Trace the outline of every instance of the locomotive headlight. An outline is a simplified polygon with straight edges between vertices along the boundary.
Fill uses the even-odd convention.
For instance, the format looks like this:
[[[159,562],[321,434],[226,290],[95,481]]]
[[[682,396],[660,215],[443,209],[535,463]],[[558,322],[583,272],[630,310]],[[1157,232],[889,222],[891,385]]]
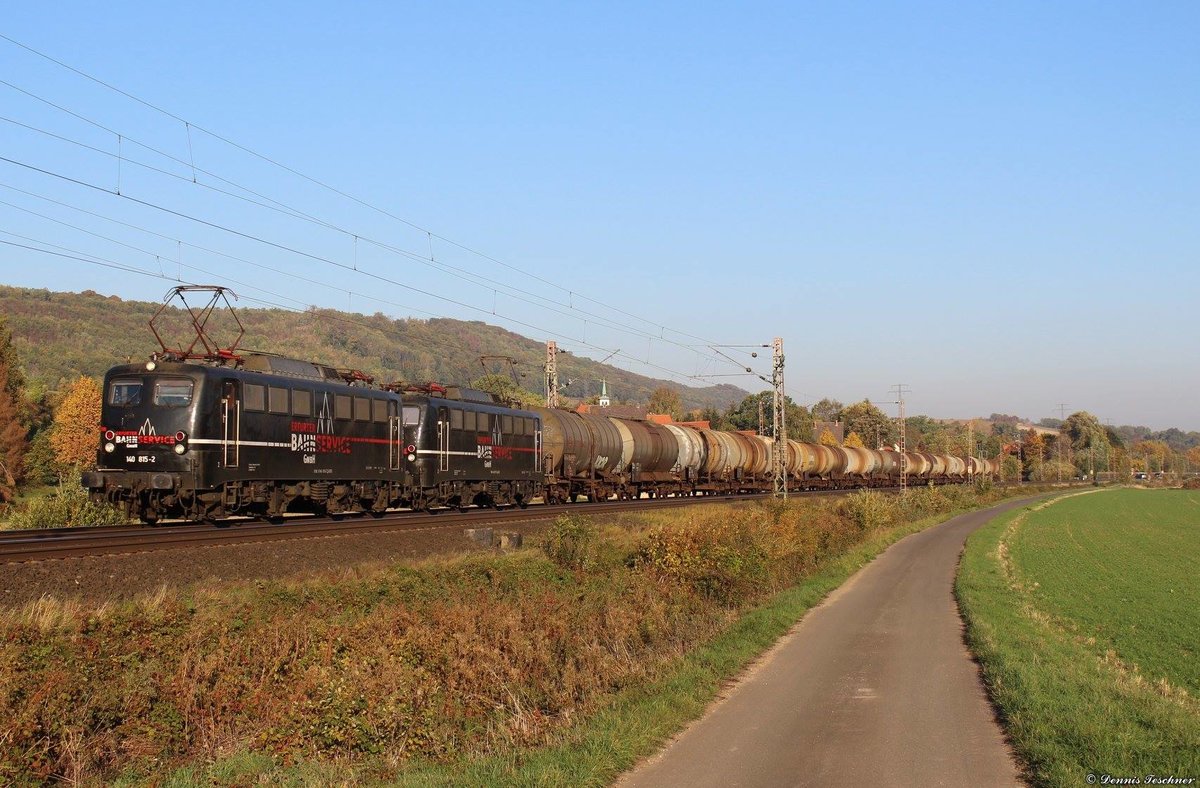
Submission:
[[[187,450],[186,444],[180,443],[176,443],[174,446],[174,452],[179,455],[184,454]]]
[[[103,448],[106,453],[112,453],[115,449],[115,444],[111,442],[106,442]]]
[[[407,456],[408,461],[415,461],[417,455],[409,453]]]
[[[153,371],[157,368],[156,362],[152,361],[148,361],[145,367],[148,371]]]

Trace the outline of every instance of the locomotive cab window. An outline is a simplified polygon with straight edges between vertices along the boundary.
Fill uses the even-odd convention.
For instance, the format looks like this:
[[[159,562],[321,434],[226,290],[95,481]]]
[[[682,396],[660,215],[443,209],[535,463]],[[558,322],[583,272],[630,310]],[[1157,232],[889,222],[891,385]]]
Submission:
[[[244,408],[249,411],[264,411],[266,408],[266,389],[264,385],[246,383],[243,389],[243,396]]]
[[[192,402],[193,384],[191,380],[161,380],[155,383],[154,394],[154,404],[158,406],[175,407],[187,406]]]
[[[370,421],[371,415],[370,399],[363,397],[353,397],[353,403],[354,419],[357,421]]]
[[[312,416],[312,392],[305,390],[294,390],[292,393],[292,414],[298,416]]]
[[[128,407],[140,404],[142,385],[141,380],[131,379],[121,379],[112,381],[110,386],[109,401],[110,405]]]
[[[269,389],[269,412],[276,414],[288,414],[288,389],[272,386]]]
[[[463,430],[463,411],[458,409],[452,409],[450,412],[450,428],[456,430]]]
[[[403,426],[415,426],[419,424],[420,418],[420,409],[416,406],[406,406],[402,408],[402,422]]]

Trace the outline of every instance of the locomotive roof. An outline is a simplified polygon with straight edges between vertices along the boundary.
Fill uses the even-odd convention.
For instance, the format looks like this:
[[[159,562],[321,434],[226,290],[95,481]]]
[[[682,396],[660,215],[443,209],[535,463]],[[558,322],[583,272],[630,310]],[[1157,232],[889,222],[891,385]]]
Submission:
[[[317,380],[341,380],[340,374],[333,368],[311,362],[266,354],[247,354],[242,361],[242,368],[247,370],[279,375]]]

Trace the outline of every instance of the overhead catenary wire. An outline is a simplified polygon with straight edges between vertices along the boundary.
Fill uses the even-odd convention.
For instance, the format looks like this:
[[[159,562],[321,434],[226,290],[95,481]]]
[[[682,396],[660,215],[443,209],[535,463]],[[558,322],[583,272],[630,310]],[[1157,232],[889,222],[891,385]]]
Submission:
[[[218,230],[349,271],[354,271],[353,266],[301,250],[163,206],[125,194],[116,194],[102,186],[0,155],[0,160],[36,172],[113,196]],[[611,349],[580,338],[572,337],[499,312],[492,313],[487,309],[445,296],[378,274],[359,269],[357,273],[372,279],[399,287],[473,311],[483,314],[492,314],[496,317],[518,325],[586,347],[608,353]],[[675,378],[695,379],[692,375],[625,353],[619,355],[629,360],[666,373]],[[340,292],[345,292],[345,287],[333,287]]]
[[[518,325],[522,325],[535,331],[548,333],[548,335],[558,337],[567,343],[579,345],[590,349],[602,351],[605,353],[611,353],[612,349],[604,347],[604,345],[601,345],[584,341],[575,337],[566,336],[559,332],[555,332],[548,330],[543,327],[530,324],[525,321],[515,319],[503,314],[497,313],[496,317]],[[663,366],[653,362],[645,362],[633,356],[628,356],[630,361],[636,362],[648,367],[656,369],[661,372],[670,375],[673,379],[684,378],[690,378],[690,375],[672,368]],[[133,269],[133,267],[123,266],[116,264],[109,260],[107,263],[107,267],[115,267],[120,270],[129,270],[133,272],[141,273],[139,275],[160,277],[160,273],[156,273],[151,271],[146,271],[142,269]],[[57,246],[52,243],[34,240],[37,242],[44,243],[44,245],[62,249],[68,252],[76,252],[76,254],[87,254],[63,247]],[[60,257],[66,257],[72,259],[77,259],[90,263],[95,260],[85,259],[66,254],[60,254]],[[377,275],[367,275],[376,278],[383,279],[383,281],[392,283],[403,286],[402,283],[395,282],[385,277],[380,277]],[[152,207],[161,207],[146,203],[142,200],[136,200],[136,198],[129,198],[126,196],[120,196],[129,199],[133,199],[139,203],[143,203]],[[97,188],[101,191],[107,191],[100,187],[89,184],[85,184],[81,184],[93,188]],[[204,272],[209,272],[191,265],[187,265],[190,269],[197,270]],[[463,305],[469,308],[473,308],[477,311],[482,311],[477,307],[470,307],[470,305]],[[370,297],[371,300],[380,300],[376,297],[372,296],[363,296],[366,297]],[[167,281],[174,281],[176,280],[169,277],[162,277],[167,279]],[[344,264],[333,263],[330,260],[330,263],[344,267]],[[143,248],[138,250],[152,255],[152,252],[145,252]],[[88,257],[97,257],[97,259],[103,259],[96,256],[98,255],[88,255]],[[38,249],[34,248],[34,251],[43,251],[43,249]],[[20,246],[12,243],[9,244],[12,246]],[[7,234],[16,236],[16,234],[8,233]],[[68,178],[67,178],[67,180],[77,180]],[[26,237],[26,240],[33,240]],[[437,315],[437,317],[442,317],[442,315]],[[165,211],[170,209],[161,209]],[[17,236],[21,238],[26,236]],[[4,157],[0,157],[1,161]],[[33,247],[25,247],[29,249]],[[439,298],[443,296],[435,296]],[[277,307],[281,305],[273,305]],[[426,313],[430,315],[434,313]],[[627,354],[619,354],[622,355],[629,355]],[[112,192],[108,192],[107,193],[112,194]]]
[[[189,151],[191,144],[190,132],[193,128],[236,149],[362,206],[428,235],[478,257],[524,275],[544,284],[568,294],[572,308],[576,296],[621,315],[659,328],[662,335],[667,331],[708,344],[710,340],[691,333],[674,329],[573,290],[558,283],[506,262],[431,230],[287,165],[140,97],[11,37],[0,33],[0,38],[31,53],[182,124],[188,137]]]
[[[702,356],[697,346],[683,343],[617,323],[600,315],[514,288],[504,283],[434,259],[431,236],[430,257],[426,258],[416,253],[329,223],[201,168],[200,171],[262,199],[255,199],[207,184],[150,164],[125,157],[92,145],[1,115],[0,120],[101,155],[113,157],[161,175],[177,179],[302,221],[306,221],[352,238],[356,262],[350,267],[357,272],[357,246],[360,239],[377,247],[403,256],[411,260],[496,292],[501,289],[507,297],[568,317],[575,317],[547,304],[568,308],[590,317],[600,325],[610,330],[659,341],[676,346]],[[129,139],[118,132],[15,86],[3,79],[0,83],[9,86],[115,135],[120,139]],[[139,146],[186,166],[187,162],[143,143],[137,142]],[[119,177],[117,191],[105,190],[117,196],[128,197],[120,191]],[[730,359],[737,366],[742,366],[738,361]],[[33,166],[17,162],[23,166]],[[86,184],[102,189],[94,184]]]
[[[80,212],[167,240],[182,244],[180,240],[156,231],[106,216],[31,192],[1,183],[0,187],[7,188],[16,191]],[[328,283],[308,278],[287,270],[276,268],[194,244],[186,243],[190,247],[222,256],[233,260],[322,287],[331,287]],[[0,204],[4,204],[53,222],[66,226],[143,253],[155,257],[157,261],[160,256],[156,253],[123,242],[39,213],[1,200]],[[347,295],[359,297],[366,300],[401,308],[412,312],[416,312],[436,318],[445,317],[436,313],[430,312],[376,296],[347,290]],[[224,276],[230,281],[248,287],[299,303],[303,302],[249,285],[229,278],[225,275],[217,274],[193,265],[183,264],[181,261],[180,265],[195,270],[215,276]],[[87,254],[81,252],[23,236],[7,233],[12,235],[67,251],[74,251],[78,254]],[[597,350],[604,351],[609,349],[601,346],[583,342],[587,346]],[[619,349],[610,353],[604,360],[609,360],[618,353]],[[475,349],[459,346],[465,351],[473,353]],[[567,337],[563,337],[571,342],[578,341]],[[672,372],[664,368],[657,367],[664,371]],[[138,273],[149,273],[139,269]],[[71,259],[82,259],[73,256]],[[367,324],[355,323],[364,326]],[[686,373],[675,373],[681,375]]]

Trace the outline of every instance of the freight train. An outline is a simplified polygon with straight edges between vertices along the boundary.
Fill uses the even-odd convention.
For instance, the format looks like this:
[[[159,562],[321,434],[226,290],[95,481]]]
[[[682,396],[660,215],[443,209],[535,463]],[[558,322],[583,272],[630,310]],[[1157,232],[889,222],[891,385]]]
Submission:
[[[725,495],[772,490],[774,442],[764,436],[553,409],[507,407],[485,392],[462,387],[379,385],[363,374],[273,355],[220,353],[201,359],[164,351],[146,363],[115,366],[105,374],[97,468],[82,477],[93,498],[122,506],[129,517],[152,523],[162,519],[215,520],[239,515],[278,520],[290,512],[380,515],[395,507],[430,511],[474,506],[525,506],[536,499],[549,503],[674,496]],[[788,440],[786,464],[790,489],[898,486],[902,463],[913,484],[961,483],[998,472],[996,460],[819,445]]]

